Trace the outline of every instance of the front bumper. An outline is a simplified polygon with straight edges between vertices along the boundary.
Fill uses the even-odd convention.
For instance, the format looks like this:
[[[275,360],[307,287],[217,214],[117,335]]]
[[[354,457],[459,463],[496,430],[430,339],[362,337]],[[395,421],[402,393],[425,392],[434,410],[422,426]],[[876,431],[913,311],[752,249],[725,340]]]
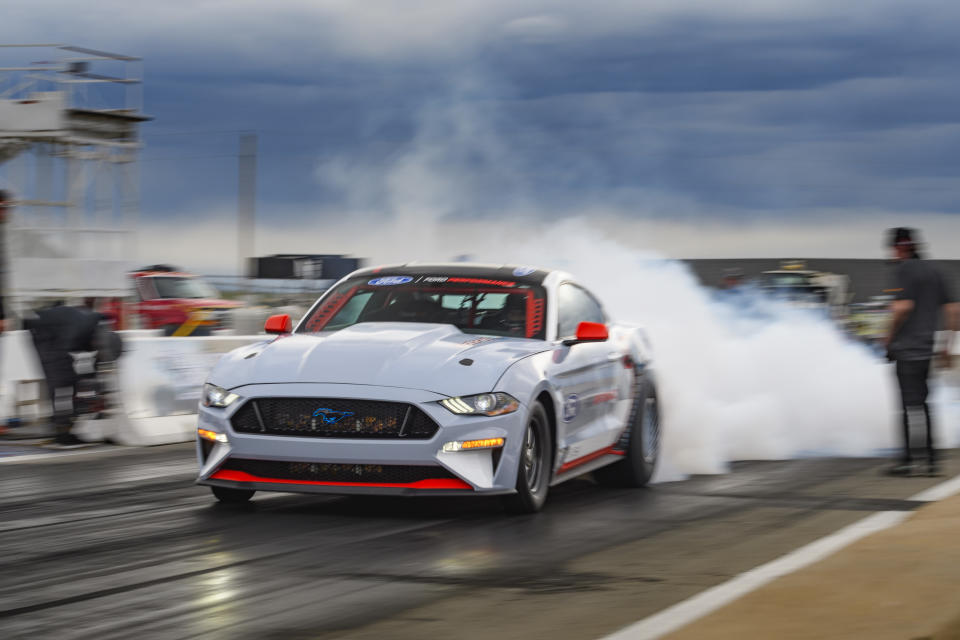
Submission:
[[[516,412],[501,416],[457,416],[436,403],[447,396],[421,390],[360,385],[295,383],[285,384],[249,385],[231,390],[243,397],[225,410],[200,406],[198,427],[226,435],[227,442],[198,441],[197,451],[201,467],[197,484],[270,491],[349,494],[422,495],[506,494],[515,491],[517,469],[527,409],[524,405]],[[418,407],[440,426],[430,439],[366,439],[326,438],[238,433],[231,427],[230,418],[247,400],[270,397],[355,399],[410,403]],[[240,461],[292,463],[314,463],[318,465],[357,465],[357,477],[345,480],[341,473],[335,481],[313,480],[254,474],[229,468],[241,466]],[[372,480],[363,472],[371,465],[381,465],[385,468],[404,467],[437,468],[436,478],[425,478],[410,482],[383,482]],[[498,437],[506,439],[503,449],[448,452],[442,450],[445,442]]]

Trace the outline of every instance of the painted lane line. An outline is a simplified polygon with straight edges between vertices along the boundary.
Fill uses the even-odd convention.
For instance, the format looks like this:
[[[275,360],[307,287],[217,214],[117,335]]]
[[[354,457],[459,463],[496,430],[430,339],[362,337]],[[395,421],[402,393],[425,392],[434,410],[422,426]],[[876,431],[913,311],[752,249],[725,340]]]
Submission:
[[[944,499],[960,492],[960,475],[952,478],[918,493],[908,499],[915,501],[932,502]]]
[[[763,565],[747,571],[722,584],[717,585],[607,636],[602,640],[652,640],[673,632],[697,620],[763,586],[783,576],[818,562],[857,541],[872,534],[892,527],[906,520],[913,513],[908,511],[880,511]],[[940,500],[960,492],[960,475],[916,494],[908,500],[930,502]]]
[[[672,632],[730,603],[778,578],[823,559],[861,538],[899,523],[908,516],[909,512],[897,511],[878,512],[870,516],[775,560],[748,571],[724,583],[720,584],[606,637],[606,640],[647,640],[657,638]]]
[[[33,454],[29,453],[25,454],[0,457],[0,464],[14,464],[27,463],[37,461],[64,459],[82,455],[98,454],[109,455],[116,455],[121,454],[122,450],[111,448],[87,448],[85,449],[63,450]]]

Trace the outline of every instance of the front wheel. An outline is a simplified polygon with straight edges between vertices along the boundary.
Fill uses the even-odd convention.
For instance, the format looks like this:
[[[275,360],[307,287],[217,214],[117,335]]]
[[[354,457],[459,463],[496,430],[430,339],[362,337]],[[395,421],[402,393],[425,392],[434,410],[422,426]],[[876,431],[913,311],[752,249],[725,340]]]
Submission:
[[[545,502],[551,477],[554,445],[546,413],[542,405],[538,402],[533,405],[528,418],[518,463],[516,494],[503,497],[503,506],[507,512],[515,514],[527,514],[539,511]]]
[[[211,490],[214,496],[221,502],[227,504],[242,504],[247,502],[254,496],[255,490],[238,489],[216,486],[211,486]]]
[[[635,400],[631,413],[628,431],[624,434],[627,438],[625,445],[626,454],[623,459],[594,472],[594,477],[603,485],[621,487],[640,487],[649,483],[655,469],[659,454],[661,436],[659,407],[657,393],[652,377],[638,373]]]

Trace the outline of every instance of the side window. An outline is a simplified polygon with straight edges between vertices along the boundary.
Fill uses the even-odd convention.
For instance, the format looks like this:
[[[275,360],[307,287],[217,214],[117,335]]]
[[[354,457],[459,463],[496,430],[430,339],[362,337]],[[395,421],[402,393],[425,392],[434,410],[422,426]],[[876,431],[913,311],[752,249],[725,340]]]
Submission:
[[[562,283],[558,289],[558,338],[567,338],[575,335],[577,327],[583,321],[604,323],[606,321],[601,307],[591,295],[579,287],[569,283]]]
[[[157,297],[152,285],[151,279],[146,277],[140,277],[135,279],[135,289],[138,301],[150,300]]]

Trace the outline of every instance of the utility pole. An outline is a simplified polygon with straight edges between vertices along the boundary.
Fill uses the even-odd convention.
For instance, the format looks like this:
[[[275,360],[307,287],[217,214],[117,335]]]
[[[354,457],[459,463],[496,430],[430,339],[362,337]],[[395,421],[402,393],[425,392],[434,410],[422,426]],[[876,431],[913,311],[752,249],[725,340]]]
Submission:
[[[239,273],[240,277],[246,277],[248,268],[247,263],[248,259],[254,257],[256,175],[257,135],[253,133],[245,133],[240,136],[239,143],[238,168],[238,227],[237,232]]]

